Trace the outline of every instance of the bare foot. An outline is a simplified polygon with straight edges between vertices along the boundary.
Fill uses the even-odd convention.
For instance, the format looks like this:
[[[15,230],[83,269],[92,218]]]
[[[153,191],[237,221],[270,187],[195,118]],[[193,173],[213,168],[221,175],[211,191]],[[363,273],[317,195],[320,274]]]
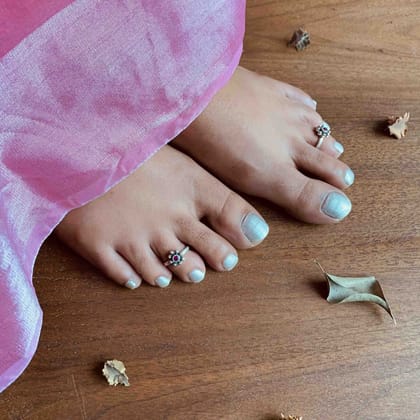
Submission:
[[[199,283],[205,277],[205,261],[217,271],[232,270],[239,260],[235,248],[249,248],[261,242],[268,233],[268,226],[256,210],[244,200],[225,186],[188,157],[169,146],[165,146],[140,168],[104,195],[90,203],[69,213],[55,231],[63,241],[118,283],[129,288],[137,288],[143,280],[152,285],[163,287],[168,286],[174,274],[185,282]],[[182,265],[163,266],[170,250],[182,250],[187,245],[193,249],[186,254]],[[201,222],[205,217],[207,225]]]
[[[252,72],[239,67],[230,81],[213,99],[209,106],[185,132],[171,143],[191,156],[227,184],[240,191],[267,199],[281,206],[294,216],[305,221],[315,223],[327,223],[336,222],[347,216],[351,210],[351,202],[341,190],[351,185],[354,180],[354,175],[350,168],[338,159],[344,147],[331,136],[324,141],[320,149],[314,147],[318,139],[313,129],[322,122],[321,116],[315,111],[316,103],[304,92],[292,86]]]

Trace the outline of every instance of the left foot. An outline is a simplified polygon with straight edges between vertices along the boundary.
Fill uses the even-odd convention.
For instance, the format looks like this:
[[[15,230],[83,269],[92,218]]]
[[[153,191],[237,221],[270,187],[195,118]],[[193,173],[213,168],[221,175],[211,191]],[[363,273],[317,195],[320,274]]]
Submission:
[[[316,104],[306,93],[292,86],[238,67],[234,75],[227,85],[216,95],[206,109],[172,144],[191,156],[228,185],[242,192],[267,199],[281,206],[298,219],[313,223],[327,223],[338,222],[348,215],[351,209],[351,202],[342,191],[353,183],[354,175],[350,168],[338,159],[343,151],[343,146],[331,136],[327,137],[318,150],[315,146],[318,140],[313,128],[321,124],[322,118],[315,110]]]
[[[235,248],[250,248],[261,242],[268,233],[268,226],[253,207],[185,155],[169,146],[165,146],[133,173],[100,197],[79,208],[72,210],[57,227],[56,232],[60,239],[118,283],[131,289],[138,287],[144,281],[154,286],[168,287],[174,274],[185,282],[198,283],[205,278],[205,262],[218,271],[228,271],[234,268],[239,259]],[[170,250],[183,250],[187,244],[191,249],[183,264],[165,264]],[[179,255],[171,262],[183,262]]]

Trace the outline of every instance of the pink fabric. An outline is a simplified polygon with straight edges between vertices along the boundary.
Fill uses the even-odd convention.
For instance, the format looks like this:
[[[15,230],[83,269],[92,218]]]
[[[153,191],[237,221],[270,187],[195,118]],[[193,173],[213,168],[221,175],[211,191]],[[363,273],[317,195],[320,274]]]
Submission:
[[[34,30],[48,19],[65,7],[74,0],[1,0],[0,5],[0,58],[9,51]]]
[[[33,265],[41,244],[68,211],[101,195],[130,173],[187,126],[204,108],[218,89],[228,80],[239,62],[244,28],[245,0],[96,0],[76,0],[46,20],[48,13],[36,21],[40,27],[26,32],[19,44],[1,48],[9,51],[0,60],[0,392],[20,375],[32,358],[38,342],[43,315],[32,284]],[[2,13],[13,0],[0,0]]]

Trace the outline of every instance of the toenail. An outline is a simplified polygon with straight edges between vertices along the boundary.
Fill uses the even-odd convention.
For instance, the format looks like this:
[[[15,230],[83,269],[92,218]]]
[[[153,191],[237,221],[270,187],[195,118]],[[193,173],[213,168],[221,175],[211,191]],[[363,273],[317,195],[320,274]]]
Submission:
[[[223,263],[223,267],[227,270],[231,270],[237,265],[238,261],[238,257],[234,254],[230,254],[224,259]]]
[[[330,192],[326,197],[321,207],[322,212],[327,215],[335,219],[340,220],[344,218],[350,213],[352,206],[350,200],[345,196],[339,193],[335,192]]]
[[[244,234],[251,243],[255,243],[259,242],[264,239],[267,235],[269,231],[269,227],[265,221],[261,218],[255,214],[249,213],[244,219],[241,224],[242,230]]]
[[[125,283],[125,287],[129,288],[130,289],[135,289],[139,287],[141,283],[140,279],[132,278]]]
[[[344,182],[345,182],[347,186],[351,186],[354,182],[355,177],[354,173],[351,169],[347,169],[344,176]]]
[[[199,283],[200,282],[204,279],[205,275],[206,274],[202,271],[198,269],[196,269],[191,272],[190,272],[188,276],[191,281],[195,283]]]
[[[169,286],[171,280],[168,278],[163,276],[159,276],[155,281],[155,282],[159,287],[164,288],[168,286]]]
[[[340,155],[344,152],[344,148],[342,144],[337,141],[334,142],[334,147],[336,150]]]

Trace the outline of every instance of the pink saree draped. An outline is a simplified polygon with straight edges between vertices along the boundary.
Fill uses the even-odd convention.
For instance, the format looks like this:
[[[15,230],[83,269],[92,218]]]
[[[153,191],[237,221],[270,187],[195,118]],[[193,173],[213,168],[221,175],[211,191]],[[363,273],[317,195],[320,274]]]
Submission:
[[[0,0],[0,392],[12,383],[28,365],[37,347],[42,321],[42,313],[32,283],[33,265],[41,244],[68,211],[98,197],[128,175],[181,131],[203,110],[213,96],[231,76],[239,61],[242,49],[245,0],[19,0]]]

